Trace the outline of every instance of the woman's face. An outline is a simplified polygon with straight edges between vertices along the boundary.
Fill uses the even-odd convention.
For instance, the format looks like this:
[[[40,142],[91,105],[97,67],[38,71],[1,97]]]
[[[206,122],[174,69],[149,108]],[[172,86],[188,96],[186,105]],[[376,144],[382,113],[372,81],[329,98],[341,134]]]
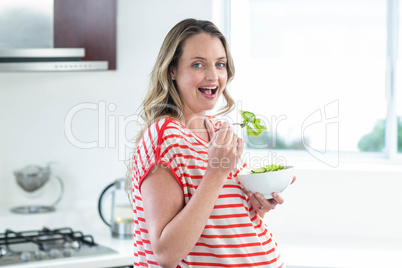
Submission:
[[[210,36],[209,34],[201,33],[189,38],[184,42],[182,55],[179,59],[177,68],[173,69],[171,75],[175,80],[177,89],[184,106],[184,116],[188,118],[195,115],[204,115],[207,110],[211,110],[215,105],[219,97],[222,93],[227,83],[227,59],[225,50],[219,38]]]

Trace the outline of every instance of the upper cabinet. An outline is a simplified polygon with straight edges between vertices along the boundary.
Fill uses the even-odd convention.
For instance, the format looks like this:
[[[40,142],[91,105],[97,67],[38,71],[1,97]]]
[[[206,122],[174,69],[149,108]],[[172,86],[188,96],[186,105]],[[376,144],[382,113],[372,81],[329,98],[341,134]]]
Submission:
[[[116,0],[54,0],[54,48],[85,48],[85,56],[82,60],[89,61],[108,61],[108,70],[116,70],[116,25],[117,9]]]
[[[117,0],[22,0],[0,1],[0,72],[65,71],[91,71],[116,70],[116,34]]]

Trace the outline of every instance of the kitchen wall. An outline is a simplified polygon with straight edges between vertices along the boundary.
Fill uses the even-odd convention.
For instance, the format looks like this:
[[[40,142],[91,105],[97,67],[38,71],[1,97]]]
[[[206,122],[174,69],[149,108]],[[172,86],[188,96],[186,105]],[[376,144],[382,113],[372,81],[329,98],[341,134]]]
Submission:
[[[125,151],[125,146],[139,128],[134,117],[130,117],[136,112],[147,86],[148,77],[163,39],[170,28],[181,19],[189,17],[204,19],[213,19],[214,0],[193,1],[185,0],[158,1],[118,0],[118,71],[63,73],[0,73],[0,208],[5,209],[30,202],[34,203],[36,199],[29,197],[16,186],[12,171],[30,164],[46,165],[47,162],[54,161],[53,169],[65,182],[65,196],[59,206],[72,209],[85,206],[95,210],[98,197],[103,188],[115,179],[125,175],[125,160],[130,150]],[[267,216],[268,223],[279,235],[279,239],[314,243],[323,237],[331,237],[330,243],[343,243],[344,236],[358,243],[364,237],[398,244],[402,239],[402,199],[400,193],[402,186],[402,169],[398,163],[391,164],[361,161],[360,165],[342,158],[338,167],[332,168],[309,156],[293,161],[297,168],[297,181],[285,194],[286,202]],[[78,148],[73,142],[86,142],[88,147],[90,142],[98,142],[97,148]],[[65,133],[65,120],[68,129],[72,128],[73,139]],[[74,109],[79,109],[73,117]]]

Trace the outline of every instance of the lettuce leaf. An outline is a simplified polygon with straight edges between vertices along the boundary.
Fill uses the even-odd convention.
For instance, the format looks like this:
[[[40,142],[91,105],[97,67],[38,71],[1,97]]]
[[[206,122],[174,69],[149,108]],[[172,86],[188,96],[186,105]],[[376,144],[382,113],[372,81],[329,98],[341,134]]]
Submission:
[[[248,136],[258,137],[262,132],[267,130],[267,128],[265,126],[261,125],[261,123],[260,119],[256,119],[255,122],[249,122],[253,125],[254,129],[248,125],[246,125],[246,131]]]
[[[243,111],[241,110],[239,111],[243,119],[243,123],[249,122],[246,126],[246,131],[248,136],[258,137],[262,132],[267,130],[267,128],[265,126],[261,125],[261,121],[260,119],[256,119],[256,116],[252,113],[247,111]],[[254,127],[252,128],[251,126],[250,128],[250,124]],[[248,120],[250,119],[251,121]]]
[[[243,119],[243,123],[245,123],[249,121],[249,122],[254,122],[256,119],[255,115],[252,113],[247,111],[243,111],[241,110],[239,111]],[[250,119],[250,121],[248,120]],[[251,117],[251,120],[250,118]]]

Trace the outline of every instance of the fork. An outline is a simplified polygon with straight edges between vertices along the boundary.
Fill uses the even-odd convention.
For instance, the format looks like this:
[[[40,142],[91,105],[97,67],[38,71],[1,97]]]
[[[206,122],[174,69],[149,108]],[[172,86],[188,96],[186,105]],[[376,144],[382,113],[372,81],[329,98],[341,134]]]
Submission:
[[[238,125],[242,128],[249,124],[252,120],[253,118],[253,116],[250,116],[246,122],[242,123],[233,123],[230,125]],[[220,130],[222,128],[218,128],[213,132],[216,132]]]

